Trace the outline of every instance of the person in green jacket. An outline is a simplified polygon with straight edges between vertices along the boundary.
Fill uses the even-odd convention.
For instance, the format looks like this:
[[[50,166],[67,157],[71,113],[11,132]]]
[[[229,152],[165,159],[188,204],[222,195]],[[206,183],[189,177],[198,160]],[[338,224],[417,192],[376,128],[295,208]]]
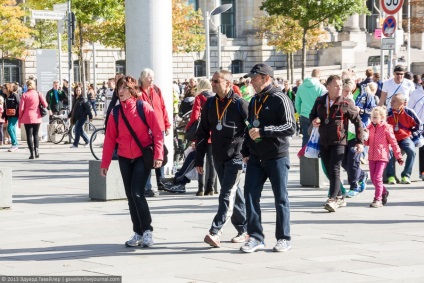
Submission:
[[[302,139],[302,147],[306,145],[309,139],[309,135],[308,130],[310,126],[309,115],[317,98],[327,91],[326,90],[325,86],[321,84],[319,80],[320,76],[320,70],[315,68],[312,72],[312,78],[306,78],[302,84],[298,87],[295,99],[295,107],[300,116],[300,122],[301,132],[303,136]]]

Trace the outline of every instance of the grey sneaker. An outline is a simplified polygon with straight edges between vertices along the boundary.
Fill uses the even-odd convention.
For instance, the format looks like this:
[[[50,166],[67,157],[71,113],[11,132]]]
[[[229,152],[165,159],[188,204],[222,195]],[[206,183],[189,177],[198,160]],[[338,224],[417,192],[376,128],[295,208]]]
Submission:
[[[231,239],[231,242],[234,243],[245,243],[249,238],[249,234],[248,236],[247,232],[243,232],[245,233],[239,233],[238,235]]]
[[[153,239],[153,235],[151,231],[150,230],[146,230],[143,234],[142,239],[142,243],[144,247],[151,247],[154,243]]]
[[[386,205],[388,196],[389,196],[389,192],[387,189],[386,192],[385,191],[382,195],[382,204],[385,205]]]
[[[285,252],[291,249],[291,242],[289,240],[283,239],[279,239],[273,249],[274,252]]]
[[[337,208],[344,207],[348,206],[347,205],[347,203],[344,197],[337,197],[336,204],[337,202]]]
[[[253,237],[250,237],[248,241],[242,246],[241,245],[240,251],[247,253],[251,253],[256,251],[265,247],[265,243],[258,240]]]
[[[220,246],[220,239],[219,235],[215,234],[207,234],[204,239],[204,242],[208,244],[213,247],[219,248]]]
[[[375,208],[379,208],[383,206],[382,201],[378,200],[373,200],[373,201],[370,205],[370,207]]]
[[[135,233],[129,240],[125,242],[125,245],[128,247],[136,247],[141,245],[143,241],[141,236],[139,234]]]
[[[329,198],[326,203],[324,208],[330,212],[335,212],[337,208],[337,201],[333,198]]]

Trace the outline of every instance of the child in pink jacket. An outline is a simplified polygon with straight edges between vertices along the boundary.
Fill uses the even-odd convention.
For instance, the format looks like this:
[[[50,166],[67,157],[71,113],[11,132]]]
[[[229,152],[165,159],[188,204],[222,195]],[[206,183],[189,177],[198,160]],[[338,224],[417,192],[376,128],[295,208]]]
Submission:
[[[382,107],[375,107],[371,113],[371,124],[366,128],[369,133],[369,137],[364,144],[369,146],[368,156],[371,179],[375,187],[375,196],[373,201],[369,207],[378,208],[386,204],[389,192],[383,184],[383,172],[390,158],[390,145],[400,166],[404,162],[402,158],[401,152],[393,132],[393,127],[386,123],[386,110]]]

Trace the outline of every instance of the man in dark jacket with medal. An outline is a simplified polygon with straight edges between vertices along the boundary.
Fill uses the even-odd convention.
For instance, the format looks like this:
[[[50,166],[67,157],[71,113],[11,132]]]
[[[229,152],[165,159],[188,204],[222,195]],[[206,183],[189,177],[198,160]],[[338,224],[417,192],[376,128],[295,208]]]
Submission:
[[[238,233],[231,241],[234,243],[243,243],[248,237],[246,231],[246,222],[245,201],[239,183],[242,170],[242,156],[240,152],[242,146],[245,127],[245,120],[247,116],[247,102],[234,93],[232,89],[233,78],[231,72],[224,70],[215,72],[213,76],[212,81],[212,89],[216,96],[209,98],[204,105],[201,114],[201,121],[197,132],[196,153],[195,165],[199,173],[203,174],[204,157],[207,149],[208,139],[211,138],[214,165],[221,185],[219,200],[218,212],[215,216],[208,234],[205,236],[204,241],[212,247],[220,247],[220,239],[224,225],[231,219],[231,221]]]
[[[243,252],[250,253],[265,247],[264,236],[261,220],[260,199],[265,181],[269,178],[274,196],[277,217],[275,234],[277,242],[272,251],[281,252],[291,249],[290,220],[290,208],[287,189],[288,171],[290,166],[289,155],[289,145],[288,138],[295,133],[294,107],[288,96],[282,93],[281,89],[273,87],[272,83],[274,74],[273,69],[267,65],[262,63],[254,66],[250,72],[244,77],[251,77],[251,83],[256,93],[249,105],[249,115],[246,122],[249,128],[246,133],[242,151],[245,163],[247,163],[245,185],[245,193],[247,217],[247,229],[250,239],[239,249]]]

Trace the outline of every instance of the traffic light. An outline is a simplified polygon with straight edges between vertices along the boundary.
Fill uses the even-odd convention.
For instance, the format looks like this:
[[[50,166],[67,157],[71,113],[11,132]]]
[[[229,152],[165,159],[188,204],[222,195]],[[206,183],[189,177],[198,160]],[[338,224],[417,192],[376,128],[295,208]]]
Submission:
[[[73,46],[74,43],[74,38],[75,40],[74,32],[75,34],[76,19],[74,11],[69,14],[69,33],[70,31],[69,37]]]

